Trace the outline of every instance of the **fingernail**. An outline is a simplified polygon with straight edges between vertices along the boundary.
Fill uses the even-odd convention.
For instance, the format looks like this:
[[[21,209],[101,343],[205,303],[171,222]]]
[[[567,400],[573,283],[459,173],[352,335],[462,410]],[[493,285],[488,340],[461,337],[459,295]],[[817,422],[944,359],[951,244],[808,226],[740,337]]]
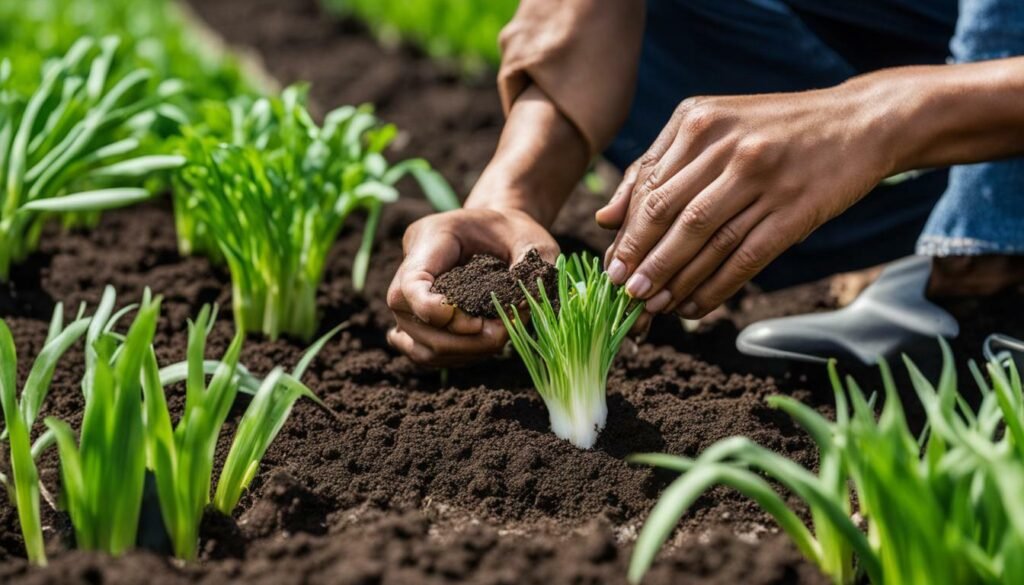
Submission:
[[[693,319],[697,318],[698,314],[699,308],[696,303],[691,301],[687,302],[680,308],[679,313],[682,317],[686,318]]]
[[[646,311],[650,313],[659,313],[669,304],[672,298],[671,293],[667,290],[662,290],[649,300],[646,302],[645,307]]]
[[[623,262],[617,259],[613,259],[607,270],[607,272],[613,284],[620,285],[625,280],[626,274],[626,267]]]
[[[630,278],[626,286],[626,290],[632,297],[636,298],[641,297],[649,291],[652,285],[651,280],[642,274],[637,273]]]

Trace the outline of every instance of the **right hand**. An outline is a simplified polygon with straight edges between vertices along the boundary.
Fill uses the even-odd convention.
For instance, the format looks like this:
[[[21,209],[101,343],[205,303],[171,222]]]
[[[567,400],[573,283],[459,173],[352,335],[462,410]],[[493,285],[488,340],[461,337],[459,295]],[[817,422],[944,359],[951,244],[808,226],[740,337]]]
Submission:
[[[444,296],[431,290],[436,277],[468,261],[474,254],[487,253],[514,264],[523,258],[529,250],[536,249],[545,260],[553,263],[559,254],[558,245],[545,228],[525,212],[513,209],[462,209],[432,215],[419,220],[408,227],[403,240],[404,259],[392,282],[387,295],[388,305],[396,317],[397,325],[388,331],[388,342],[419,365],[442,367],[462,365],[500,352],[509,338],[500,319],[489,320],[468,315],[447,303]]]

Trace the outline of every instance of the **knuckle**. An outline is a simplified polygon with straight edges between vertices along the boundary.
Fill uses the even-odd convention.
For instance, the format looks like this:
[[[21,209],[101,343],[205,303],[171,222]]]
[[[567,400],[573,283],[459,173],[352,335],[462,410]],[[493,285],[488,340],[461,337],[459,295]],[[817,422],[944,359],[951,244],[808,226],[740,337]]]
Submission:
[[[639,256],[640,250],[640,245],[636,238],[630,233],[623,234],[623,236],[616,250],[616,256],[623,260],[627,265],[631,265],[635,264],[634,260]]]
[[[739,242],[739,235],[733,226],[727,223],[718,229],[709,240],[708,245],[716,252],[720,254],[727,254],[731,252]]]
[[[644,273],[648,275],[653,281],[659,282],[670,275],[668,273],[670,269],[670,261],[663,254],[657,253],[651,253],[644,261]]]
[[[740,141],[736,148],[736,158],[739,163],[749,168],[759,169],[766,168],[773,165],[776,161],[776,146],[774,142],[768,138],[757,134],[753,134]]]
[[[721,119],[721,115],[720,108],[714,104],[709,100],[701,100],[696,103],[688,107],[682,118],[682,125],[686,132],[692,135],[699,136],[711,130]]]
[[[749,275],[759,272],[765,263],[765,255],[763,251],[752,246],[741,246],[733,253],[732,260],[734,266],[739,273],[745,275]]]
[[[648,193],[657,188],[660,184],[660,176],[661,174],[659,166],[654,166],[649,169],[640,186],[639,192],[644,193]]]
[[[713,226],[711,215],[707,208],[706,204],[702,203],[698,200],[693,200],[683,210],[680,215],[680,222],[681,226],[685,231],[699,233],[706,233]]]
[[[672,207],[671,198],[663,189],[653,189],[645,198],[643,204],[644,213],[649,222],[655,224],[667,224],[670,220],[669,215]]]

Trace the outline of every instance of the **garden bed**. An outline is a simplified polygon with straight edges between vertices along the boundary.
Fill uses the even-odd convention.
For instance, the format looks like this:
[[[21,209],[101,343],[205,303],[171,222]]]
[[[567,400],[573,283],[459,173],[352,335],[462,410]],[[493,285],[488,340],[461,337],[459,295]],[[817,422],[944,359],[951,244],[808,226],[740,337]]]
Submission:
[[[810,388],[826,389],[818,369],[767,372],[765,364],[739,356],[731,344],[738,328],[757,318],[831,307],[827,286],[815,284],[772,295],[750,294],[723,317],[689,334],[669,318],[659,322],[646,343],[628,344],[610,377],[608,426],[593,450],[583,452],[550,434],[546,410],[517,359],[497,360],[442,376],[419,368],[387,347],[384,334],[392,322],[383,297],[400,259],[403,228],[431,208],[412,198],[386,209],[364,295],[353,293],[349,276],[360,233],[348,229],[333,250],[319,300],[325,327],[347,320],[351,326],[322,352],[304,379],[337,415],[336,420],[308,403],[301,403],[270,450],[234,521],[211,523],[202,530],[201,563],[184,566],[152,553],[134,552],[119,559],[69,550],[65,518],[43,511],[51,563],[46,569],[28,568],[13,507],[0,508],[0,580],[6,583],[389,583],[623,583],[632,540],[671,475],[625,464],[628,453],[652,451],[694,455],[718,439],[741,433],[804,464],[814,465],[815,449],[802,432],[763,402],[765,397],[782,391],[827,408],[831,393],[811,394]],[[375,102],[381,117],[401,127],[396,156],[425,156],[463,193],[471,186],[493,151],[502,119],[496,92],[490,80],[467,81],[409,50],[383,51],[358,25],[329,18],[313,0],[194,0],[194,9],[231,44],[255,51],[278,82],[313,81],[312,101],[320,110],[348,103]],[[0,290],[0,313],[12,327],[21,356],[34,356],[41,348],[54,304],[60,300],[71,312],[82,301],[96,305],[105,284],[116,286],[121,301],[138,298],[146,285],[166,298],[156,342],[161,362],[185,358],[186,320],[208,301],[230,306],[229,276],[203,259],[178,257],[169,202],[106,214],[95,232],[64,234],[51,228],[39,252],[17,269],[12,283]],[[756,507],[728,490],[717,489],[700,499],[646,583],[825,583]],[[966,301],[955,308],[973,323],[957,343],[961,358],[976,354],[984,334],[1021,323],[1011,296],[983,305]],[[581,190],[554,228],[564,248],[601,250],[611,239],[589,220],[601,199]],[[73,351],[55,380],[43,413],[79,422],[81,361]],[[293,365],[303,346],[286,340],[271,343],[252,337],[243,352],[243,362],[262,374],[275,364]],[[221,355],[234,329],[226,311],[212,333],[208,355]],[[57,459],[52,451],[39,462],[43,482],[53,491],[57,480]],[[180,392],[170,406],[181,408]]]

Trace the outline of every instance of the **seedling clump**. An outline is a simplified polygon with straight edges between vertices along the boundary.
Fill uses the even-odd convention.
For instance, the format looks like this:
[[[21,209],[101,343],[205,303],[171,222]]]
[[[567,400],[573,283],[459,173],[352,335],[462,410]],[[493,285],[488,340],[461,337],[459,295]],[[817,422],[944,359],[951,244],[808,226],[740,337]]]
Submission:
[[[205,306],[194,323],[190,322],[187,360],[159,369],[153,342],[161,301],[147,290],[140,304],[114,313],[115,292],[108,287],[93,317],[83,318],[84,308],[69,326],[62,325],[63,307],[56,307],[47,342],[30,372],[18,402],[15,387],[17,363],[12,336],[6,324],[0,319],[0,395],[12,463],[12,478],[4,478],[18,511],[29,559],[36,564],[46,564],[40,520],[40,485],[34,459],[56,442],[61,465],[62,502],[72,521],[77,547],[119,554],[136,545],[146,470],[153,474],[161,513],[176,556],[189,561],[196,557],[200,522],[211,497],[214,452],[221,430],[239,391],[254,395],[239,423],[212,500],[217,510],[229,516],[257,473],[261,459],[285,423],[297,399],[304,397],[324,405],[299,379],[339,326],[310,347],[290,374],[276,367],[263,381],[253,376],[239,361],[244,334],[239,332],[219,362],[204,360],[205,343],[216,319],[216,310]],[[28,435],[46,396],[59,358],[84,335],[86,368],[81,386],[85,401],[83,422],[78,433],[62,420],[46,418],[47,431],[32,445]],[[166,386],[185,381],[185,408],[175,426],[164,395]],[[137,313],[126,334],[115,332],[117,321],[134,309]]]
[[[599,267],[598,259],[575,255],[567,259],[563,254],[556,261],[558,299],[550,298],[542,283],[538,281],[536,297],[520,282],[529,310],[529,326],[524,321],[518,307],[511,305],[511,318],[496,296],[493,302],[510,336],[513,345],[525,364],[548,409],[553,433],[586,450],[594,445],[607,419],[606,384],[608,372],[622,342],[642,311],[642,306],[633,303],[623,288],[615,286]]]
[[[638,584],[681,517],[702,493],[719,484],[731,487],[749,497],[774,517],[799,550],[838,585],[857,583],[863,574],[873,584],[900,585],[924,583],[942,585],[1024,583],[1024,510],[1021,506],[1021,487],[1024,483],[1024,392],[1013,358],[990,356],[987,366],[991,386],[972,362],[970,367],[981,392],[980,406],[975,409],[958,389],[950,348],[943,341],[944,366],[938,384],[933,386],[909,359],[904,358],[917,397],[926,413],[927,427],[919,437],[912,433],[892,376],[884,361],[881,365],[885,404],[877,418],[873,403],[850,377],[843,385],[832,362],[830,370],[836,403],[836,419],[833,423],[813,409],[785,395],[769,398],[770,405],[787,413],[807,431],[819,448],[820,460],[817,473],[742,437],[728,438],[712,446],[695,459],[661,454],[636,455],[631,460],[683,473],[664,492],[638,537],[629,570],[629,581]],[[789,508],[764,475],[806,503],[811,512],[809,525]],[[867,532],[852,515],[855,510],[861,515]]]
[[[146,69],[123,70],[118,64],[119,38],[108,37],[98,41],[90,38],[79,39],[62,58],[49,60],[43,67],[33,92],[23,96],[16,87],[10,60],[0,60],[0,283],[9,280],[11,264],[19,262],[36,249],[46,217],[55,213],[85,213],[133,204],[151,196],[139,183],[153,172],[176,168],[184,162],[180,156],[147,153],[145,146],[150,126],[163,116],[179,116],[165,101],[182,91],[183,85],[177,80],[154,81],[152,72]]]
[[[382,153],[398,133],[393,125],[381,124],[368,107],[344,107],[329,113],[320,127],[306,110],[306,90],[291,86],[279,97],[254,100],[246,97],[206,105],[203,122],[188,130],[181,151],[189,163],[179,172],[175,206],[180,248],[185,253],[202,253],[225,261],[231,273],[235,319],[240,329],[262,332],[273,339],[284,333],[309,340],[318,328],[316,293],[324,273],[328,252],[350,215],[358,210],[366,213],[362,244],[352,263],[352,283],[358,291],[364,286],[375,235],[384,205],[398,200],[397,182],[408,174],[417,180],[430,201],[439,210],[456,208],[459,202],[447,184],[425,161],[417,159],[389,165]]]

